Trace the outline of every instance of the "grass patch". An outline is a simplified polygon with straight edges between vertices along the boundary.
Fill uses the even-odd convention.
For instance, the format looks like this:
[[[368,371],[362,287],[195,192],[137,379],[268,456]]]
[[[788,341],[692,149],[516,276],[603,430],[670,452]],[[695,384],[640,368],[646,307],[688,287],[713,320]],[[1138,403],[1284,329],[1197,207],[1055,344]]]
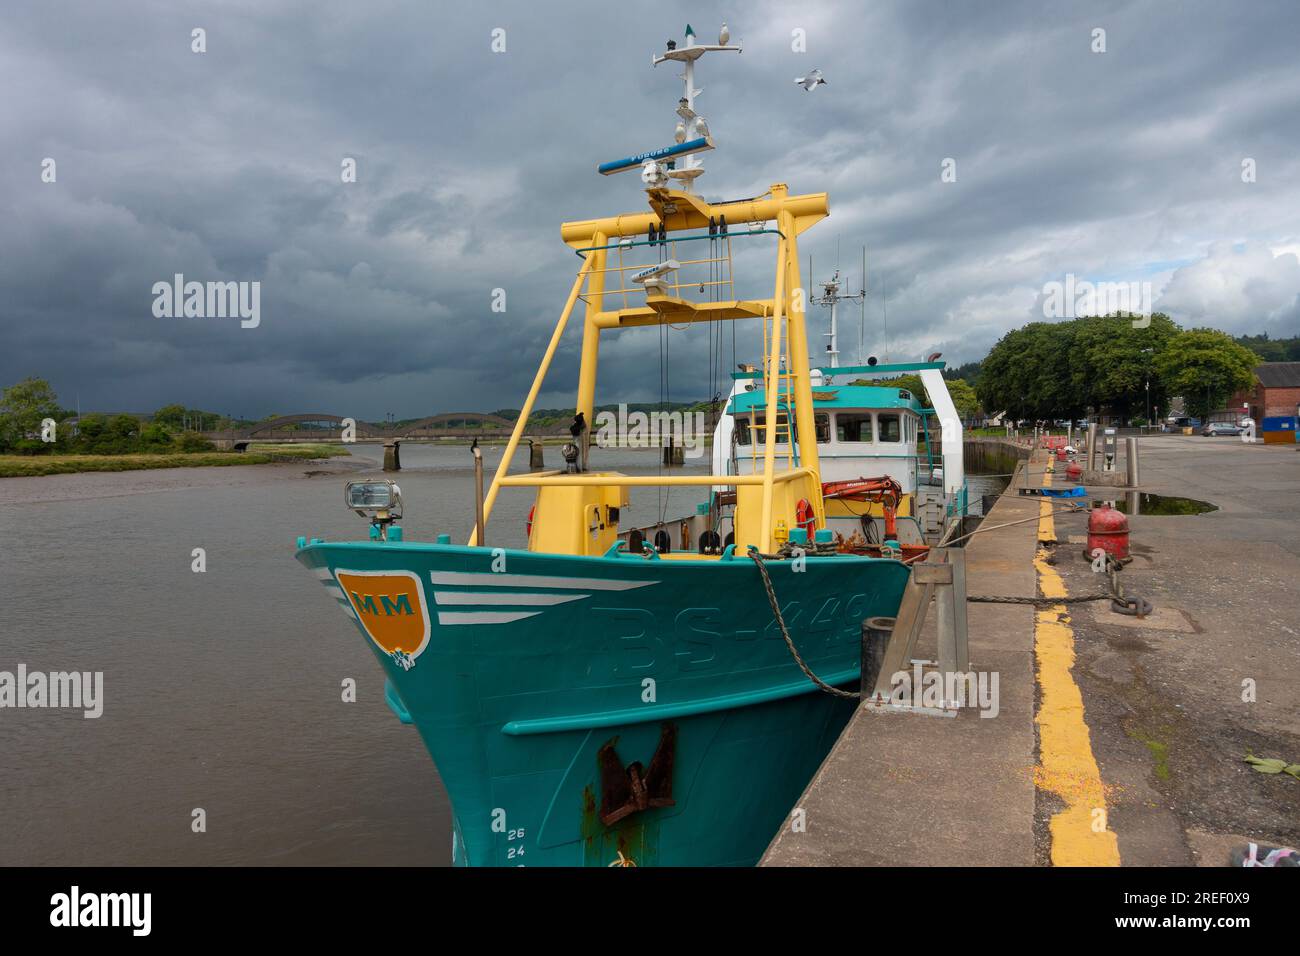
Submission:
[[[212,452],[157,454],[28,456],[0,455],[0,477],[26,477],[87,472],[110,472],[185,467],[211,467],[260,464],[320,458],[347,452],[337,451],[330,445],[289,445],[285,446],[267,446],[248,453]]]
[[[338,456],[349,456],[350,452],[344,444],[330,443],[288,443],[284,444],[266,443],[255,443],[250,445],[245,457],[251,454],[263,453],[281,455],[287,455],[294,458],[324,458]]]

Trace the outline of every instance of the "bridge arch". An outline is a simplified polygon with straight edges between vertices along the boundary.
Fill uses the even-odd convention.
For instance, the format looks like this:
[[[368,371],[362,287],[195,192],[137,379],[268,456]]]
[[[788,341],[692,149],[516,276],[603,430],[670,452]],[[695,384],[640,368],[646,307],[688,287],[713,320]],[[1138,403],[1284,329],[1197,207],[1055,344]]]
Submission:
[[[241,433],[243,438],[251,438],[267,433],[271,433],[290,425],[311,422],[330,422],[338,425],[341,430],[345,417],[321,413],[304,413],[295,415],[283,416],[268,421],[256,423]],[[362,421],[355,421],[356,432],[359,437],[383,437],[383,432]]]

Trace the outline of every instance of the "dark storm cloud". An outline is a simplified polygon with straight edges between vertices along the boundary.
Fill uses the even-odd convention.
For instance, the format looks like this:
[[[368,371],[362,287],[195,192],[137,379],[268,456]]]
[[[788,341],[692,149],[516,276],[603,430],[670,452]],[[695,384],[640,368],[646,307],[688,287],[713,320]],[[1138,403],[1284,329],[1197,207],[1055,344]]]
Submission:
[[[911,358],[938,347],[953,361],[977,358],[1003,331],[1040,316],[1043,284],[1073,273],[1081,278],[1152,281],[1157,303],[1186,323],[1279,334],[1298,332],[1300,224],[1300,73],[1292,66],[1297,10],[1290,2],[1105,4],[977,3],[657,5],[655,16],[629,16],[627,5],[228,3],[212,6],[82,3],[12,4],[0,29],[3,147],[0,151],[0,383],[39,373],[86,407],[147,410],[175,400],[243,416],[317,409],[368,418],[519,405],[580,260],[558,241],[559,222],[637,209],[643,200],[635,176],[597,177],[597,162],[669,141],[680,84],[674,67],[649,68],[649,56],[689,21],[707,42],[725,17],[744,54],[706,58],[697,82],[716,142],[701,189],[710,199],[757,194],[782,178],[796,191],[830,191],[833,215],[803,240],[821,281],[838,261],[856,285],[861,245],[869,250],[865,350],[880,354],[886,295],[891,356]],[[151,287],[178,272],[193,280],[261,281],[261,326],[243,330],[236,319],[154,319]],[[660,343],[654,330],[611,338],[603,345],[601,398],[658,398]],[[708,390],[709,332],[696,327],[668,338],[673,398],[703,398]],[[542,402],[571,402],[577,336],[569,335]],[[850,308],[840,342],[847,359],[856,357],[859,324]],[[816,65],[829,84],[807,94],[790,81]],[[738,358],[752,359],[758,330],[740,329]],[[342,158],[358,160],[358,183],[340,183]],[[40,183],[40,161],[57,160],[58,183]],[[207,54],[189,51],[193,27],[207,30]],[[489,50],[492,28],[506,29],[506,54]],[[940,162],[956,159],[957,182],[940,183]],[[1257,161],[1258,182],[1240,181],[1244,157]],[[1090,52],[1093,28],[1106,29],[1106,53]],[[807,54],[791,51],[792,30],[806,31]],[[507,292],[507,312],[490,310],[495,288]],[[730,328],[722,333],[723,364],[732,361]]]

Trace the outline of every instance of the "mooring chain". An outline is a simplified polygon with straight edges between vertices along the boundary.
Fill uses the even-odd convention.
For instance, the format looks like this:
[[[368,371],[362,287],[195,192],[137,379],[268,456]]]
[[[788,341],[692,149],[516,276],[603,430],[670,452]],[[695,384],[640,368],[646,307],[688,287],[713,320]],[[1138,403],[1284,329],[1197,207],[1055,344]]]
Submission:
[[[1106,592],[1084,595],[1060,597],[1035,597],[968,595],[967,601],[977,603],[994,603],[1033,606],[1038,608],[1103,600],[1111,600],[1112,610],[1118,613],[1133,616],[1144,617],[1152,612],[1153,608],[1149,601],[1139,596],[1127,597],[1118,575],[1125,563],[1107,552],[1105,556],[1105,571],[1107,588]]]
[[[969,595],[966,601],[976,603],[993,603],[1025,605],[1039,607],[1045,607],[1060,604],[1082,603],[1099,600],[1113,600],[1112,593],[1101,593],[1089,595],[1064,597],[1060,598],[1008,596]]]
[[[835,696],[848,699],[860,699],[860,693],[845,691],[834,687],[821,680],[806,664],[792,641],[785,622],[768,572],[762,557],[755,547],[750,546],[749,555],[758,567],[769,602],[783,638],[795,662],[806,676],[823,691]]]
[[[1146,599],[1140,595],[1126,596],[1119,578],[1118,573],[1131,558],[1118,559],[1107,551],[1105,556],[1107,580],[1111,591],[1112,609],[1115,613],[1142,618],[1154,611],[1153,605]]]

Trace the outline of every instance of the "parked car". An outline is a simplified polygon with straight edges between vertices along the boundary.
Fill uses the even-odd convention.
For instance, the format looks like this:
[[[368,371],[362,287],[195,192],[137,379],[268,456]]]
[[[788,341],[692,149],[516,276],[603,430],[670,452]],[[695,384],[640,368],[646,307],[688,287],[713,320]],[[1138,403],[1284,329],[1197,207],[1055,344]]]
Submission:
[[[1229,422],[1212,422],[1204,427],[1199,434],[1206,437],[1231,436],[1240,436],[1243,430],[1240,426]]]

